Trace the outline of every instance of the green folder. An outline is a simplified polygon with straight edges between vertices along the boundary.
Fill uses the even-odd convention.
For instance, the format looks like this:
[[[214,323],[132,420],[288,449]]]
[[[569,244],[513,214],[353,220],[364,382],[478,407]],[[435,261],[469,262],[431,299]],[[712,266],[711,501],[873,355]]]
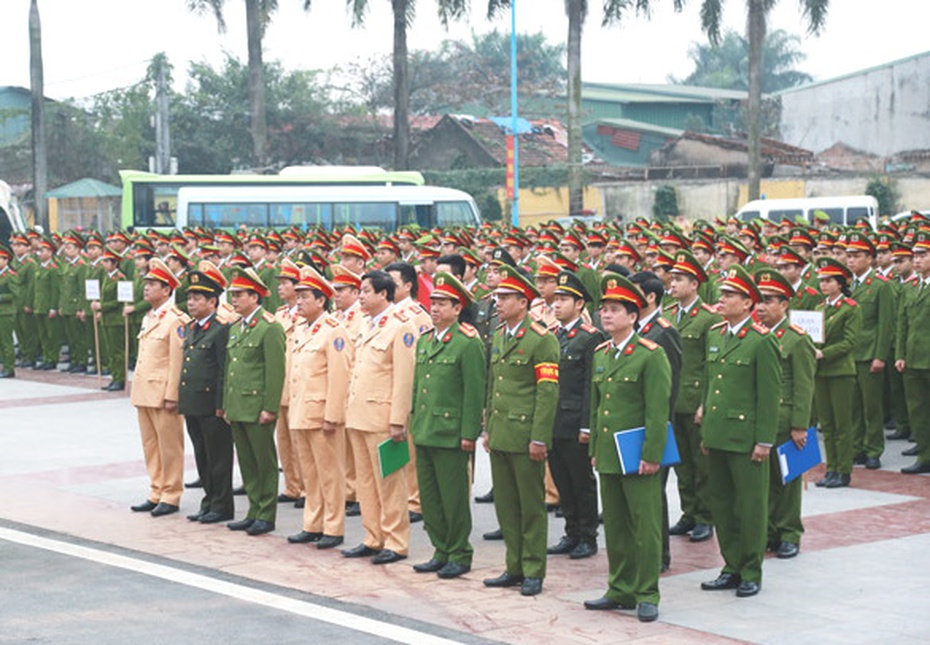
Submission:
[[[409,445],[407,440],[396,442],[389,438],[378,445],[379,469],[382,478],[385,478],[407,464],[410,460]]]

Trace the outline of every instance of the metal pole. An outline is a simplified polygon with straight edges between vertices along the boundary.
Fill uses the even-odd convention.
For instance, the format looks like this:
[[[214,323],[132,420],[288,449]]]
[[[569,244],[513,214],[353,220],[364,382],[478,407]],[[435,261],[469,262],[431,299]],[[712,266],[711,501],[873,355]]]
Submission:
[[[512,128],[514,159],[512,214],[512,226],[519,226],[519,147],[518,124],[517,79],[517,45],[516,22],[516,0],[511,0],[511,98]]]

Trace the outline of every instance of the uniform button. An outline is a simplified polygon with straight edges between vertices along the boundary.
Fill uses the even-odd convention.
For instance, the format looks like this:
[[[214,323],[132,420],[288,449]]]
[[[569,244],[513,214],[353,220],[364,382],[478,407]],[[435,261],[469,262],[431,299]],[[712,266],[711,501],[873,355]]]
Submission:
[[[429,360],[428,363],[429,364],[433,364],[433,360]]]
[[[421,405],[421,410],[425,410],[426,406],[425,405]],[[425,394],[425,389],[424,392]]]
[[[700,382],[699,381],[695,381],[694,384],[695,387],[699,387],[700,386]]]
[[[187,382],[183,381],[181,383],[182,386],[186,385],[186,383]]]
[[[450,413],[446,412],[444,413],[444,417],[448,418]]]
[[[234,372],[230,372],[230,377],[233,377],[234,376]]]
[[[233,362],[236,362],[238,360],[237,357],[233,357]]]
[[[521,415],[520,419],[521,421],[525,421],[526,419],[526,415]]]
[[[606,416],[609,416],[609,410],[605,410],[603,414]]]
[[[722,374],[718,374],[717,377],[718,379],[722,379],[723,377],[723,375]]]
[[[608,428],[606,427],[605,426],[602,430],[602,432],[606,433],[607,431],[608,433]]]
[[[498,380],[503,380],[503,376],[501,375],[499,375]]]
[[[609,400],[611,397],[611,395],[610,394],[606,394],[604,398]]]
[[[744,420],[745,418],[745,416],[741,414],[738,418],[741,420]]]
[[[424,388],[422,391],[423,394],[427,394],[427,389]]]
[[[495,397],[499,397],[500,395],[500,393],[499,392],[495,392]]]
[[[725,359],[721,359],[721,364],[724,364],[726,362]]]
[[[715,392],[714,393],[718,395],[720,394],[720,390],[715,390]]]
[[[498,414],[498,410],[496,409],[494,409],[493,412],[493,414],[496,414],[494,415]]]
[[[425,377],[427,379],[431,378],[430,377],[430,374],[426,374]]]
[[[712,406],[711,410],[714,410],[714,412],[717,408],[717,406]]]
[[[612,382],[613,378],[612,380],[612,377],[608,377],[607,381],[610,382]]]
[[[190,357],[186,357],[185,360],[187,362],[191,361],[190,360]]]

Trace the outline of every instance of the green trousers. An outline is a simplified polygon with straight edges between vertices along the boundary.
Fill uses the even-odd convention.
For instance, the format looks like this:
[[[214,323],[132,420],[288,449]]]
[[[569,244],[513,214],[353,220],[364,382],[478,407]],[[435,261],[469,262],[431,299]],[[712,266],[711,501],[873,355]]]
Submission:
[[[894,421],[897,430],[904,434],[910,434],[911,427],[904,384],[904,376],[894,368],[892,360],[886,364],[886,396],[888,404],[886,411]]]
[[[416,446],[416,468],[420,494],[420,503],[426,532],[434,548],[433,558],[440,561],[453,562],[470,566],[472,561],[473,549],[469,541],[472,525],[469,495],[469,476],[468,472],[469,454],[457,448],[447,448]]]
[[[869,457],[880,457],[884,450],[884,372],[873,373],[870,371],[871,361],[857,361],[856,365],[857,373],[855,390],[853,400],[854,455],[863,453]]]
[[[34,315],[20,312],[15,315],[15,330],[21,358],[25,362],[35,362],[40,357],[40,349],[38,339],[38,333]]]
[[[835,472],[843,474],[850,474],[852,470],[853,454],[853,408],[852,404],[856,383],[856,376],[815,377],[815,395],[814,399],[817,409],[821,432],[824,438],[827,472]]]
[[[708,496],[721,554],[725,562],[722,572],[738,575],[744,581],[762,583],[762,563],[766,546],[768,521],[769,461],[753,462],[749,453],[740,453],[711,449],[708,458],[709,471],[708,484]]]
[[[930,391],[930,370],[924,369],[913,369],[908,367],[903,374],[908,410],[910,415],[912,436],[916,439],[916,444],[918,451],[917,462],[923,464],[930,463],[930,407],[927,403],[927,398]]]
[[[88,361],[88,347],[86,343],[86,325],[74,314],[60,316],[63,339],[67,344],[69,348],[70,361],[72,365],[86,365]]]
[[[111,372],[111,377],[114,382],[126,382],[125,365],[125,326],[121,325],[103,325],[99,327],[99,333],[101,345],[101,370],[105,368]]]
[[[35,314],[34,319],[37,324],[40,349],[40,357],[43,362],[48,363],[57,364],[62,346],[62,340],[60,322],[59,318],[49,318],[48,314]]]
[[[659,473],[650,476],[606,474],[599,474],[608,564],[608,589],[606,597],[625,606],[633,606],[641,602],[659,603],[659,585],[662,551],[662,519],[661,498],[662,482]]]
[[[681,459],[680,463],[674,467],[676,475],[683,520],[688,523],[712,524],[707,499],[707,458],[701,450],[701,430],[694,420],[694,412],[676,413],[674,417],[674,432]]]
[[[246,519],[274,522],[276,517],[278,490],[278,465],[275,444],[275,423],[263,424],[253,423],[231,422],[233,440],[236,450],[240,471],[249,502],[249,508]]]
[[[13,336],[15,325],[15,318],[12,313],[8,315],[0,315],[0,362],[5,370],[14,370],[15,362],[15,353]]]
[[[513,453],[491,450],[490,457],[495,509],[498,521],[503,533],[506,550],[506,570],[509,574],[541,579],[545,577],[547,560],[548,519],[545,503],[545,461],[532,461],[527,453]]]
[[[768,543],[788,542],[799,546],[804,529],[801,518],[802,504],[803,477],[797,477],[786,485],[782,484],[780,467],[777,452],[774,448],[790,440],[790,429],[786,428],[779,431],[775,444],[770,453],[770,465],[768,511]]]

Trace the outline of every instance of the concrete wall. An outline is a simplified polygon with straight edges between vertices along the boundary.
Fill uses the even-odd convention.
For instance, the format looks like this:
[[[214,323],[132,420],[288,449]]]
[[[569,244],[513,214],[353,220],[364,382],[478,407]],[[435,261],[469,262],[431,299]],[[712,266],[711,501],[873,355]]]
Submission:
[[[819,152],[840,141],[861,150],[885,156],[908,150],[930,149],[930,52],[851,75],[803,87],[781,94],[782,112],[780,127],[782,140],[789,144]]]

